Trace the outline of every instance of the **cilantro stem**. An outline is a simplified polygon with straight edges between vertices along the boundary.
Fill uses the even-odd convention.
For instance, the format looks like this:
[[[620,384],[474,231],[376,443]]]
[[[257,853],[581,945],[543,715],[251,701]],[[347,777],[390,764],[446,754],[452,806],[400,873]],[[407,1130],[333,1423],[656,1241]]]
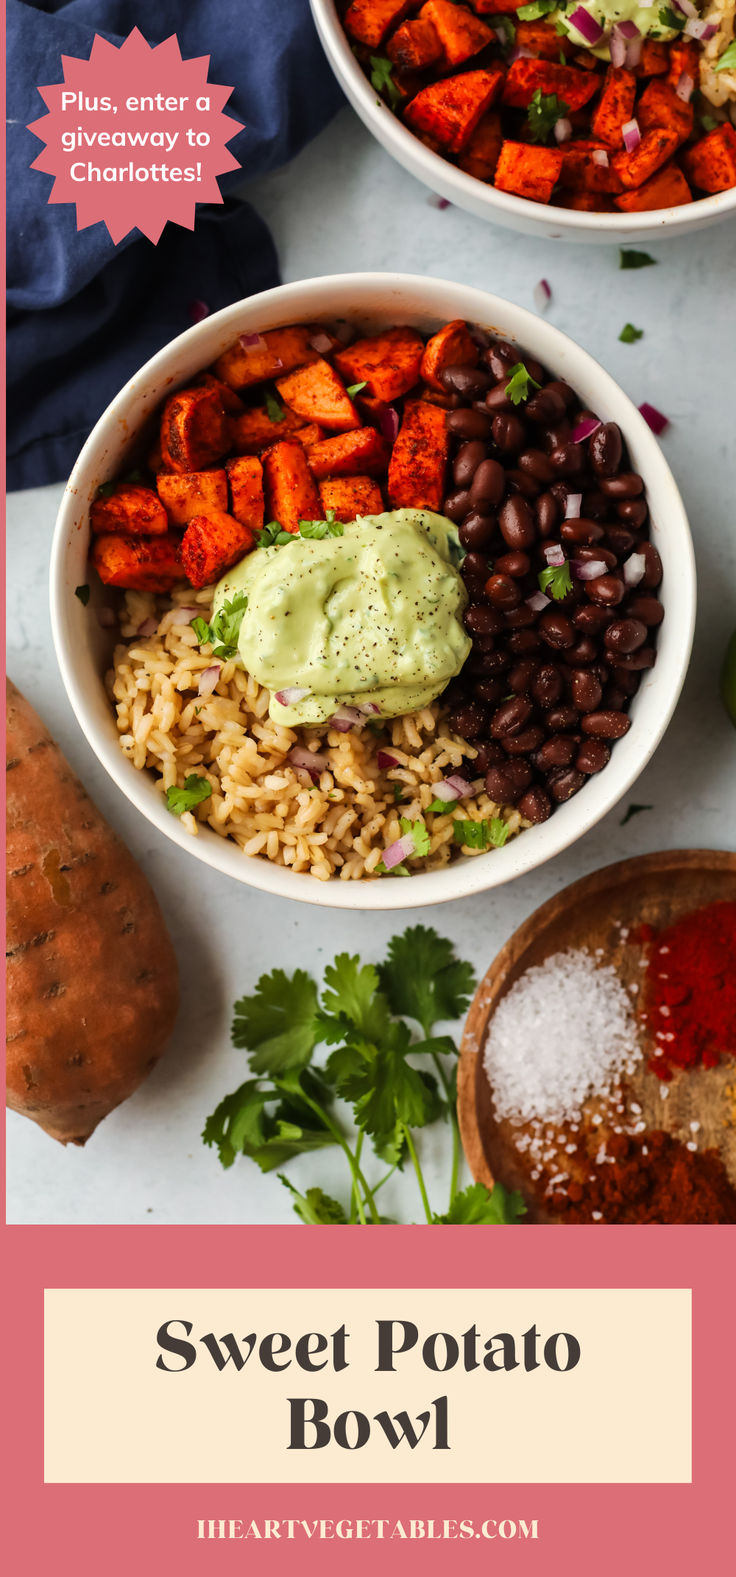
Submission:
[[[337,1125],[326,1110],[303,1091],[302,1096],[306,1103],[318,1116],[332,1134],[344,1152],[352,1173],[354,1197],[360,1225],[367,1225],[365,1212],[360,1192],[362,1186],[373,1224],[379,1224],[379,1214],[370,1188],[361,1170],[355,1155]]]
[[[402,1124],[408,1148],[414,1167],[427,1223],[432,1224],[433,1220],[422,1171],[416,1149],[409,1128],[406,1124]]]
[[[458,1190],[460,1161],[460,1139],[454,1095],[451,1083],[448,1078],[441,1060],[438,1054],[434,1052],[431,1055],[447,1101],[452,1130],[452,1156],[450,1190],[450,1207]]]
[[[356,1214],[360,1208],[361,1202],[359,1191],[355,1178],[353,1178],[349,1220],[352,1225],[354,1223]],[[364,1130],[359,1130],[355,1151],[355,1160],[358,1167],[362,1150],[364,1135]]]
[[[377,1183],[373,1185],[372,1190],[374,1196],[394,1174],[398,1167],[399,1163],[397,1161],[389,1170]]]

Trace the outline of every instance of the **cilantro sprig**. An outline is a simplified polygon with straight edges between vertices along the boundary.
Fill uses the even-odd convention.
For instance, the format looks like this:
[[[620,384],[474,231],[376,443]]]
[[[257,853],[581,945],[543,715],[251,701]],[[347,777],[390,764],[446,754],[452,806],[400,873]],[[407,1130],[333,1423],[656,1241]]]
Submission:
[[[456,957],[453,945],[430,928],[415,926],[391,940],[386,959],[378,968],[344,952],[326,968],[322,988],[301,968],[288,975],[279,967],[260,978],[253,992],[236,1002],[232,1042],[247,1055],[248,1077],[221,1101],[204,1126],[203,1141],[216,1148],[222,1165],[230,1168],[240,1154],[249,1158],[265,1173],[275,1170],[292,1195],[294,1212],[306,1224],[381,1224],[378,1190],[410,1160],[427,1224],[496,1224],[517,1222],[526,1210],[521,1195],[496,1184],[492,1191],[477,1183],[460,1190],[461,1148],[456,1113],[457,1044],[441,1027],[465,1014],[475,983],[472,966]],[[280,1172],[294,1157],[312,1155],[324,1148],[342,1151],[348,1170],[350,1194],[347,1206],[315,1184],[299,1190]],[[449,1205],[444,1215],[431,1208],[419,1153],[418,1133],[439,1122],[449,1126],[452,1137]],[[322,1065],[314,1061],[318,1047],[324,1048]],[[352,1122],[344,1120],[345,1105],[351,1109]],[[369,1146],[376,1160],[365,1159]]]
[[[635,342],[642,338],[644,331],[627,322],[623,327],[618,337],[619,341],[627,344]]]
[[[380,94],[385,95],[392,109],[396,109],[402,100],[402,95],[395,82],[392,73],[393,69],[392,62],[386,57],[370,56],[371,75],[370,80],[375,91]]]
[[[717,73],[726,70],[736,70],[736,37],[727,47],[718,60],[714,68]]]
[[[532,390],[538,390],[541,386],[531,375],[523,362],[519,362],[511,368],[509,378],[504,391],[513,404],[517,405],[528,400]]]
[[[299,520],[297,532],[287,532],[278,521],[267,522],[257,533],[257,544],[259,548],[280,547],[292,543],[300,536],[305,539],[323,539],[329,537],[338,537],[344,535],[344,524],[336,520],[334,510],[329,509],[323,520]]]
[[[483,850],[493,847],[503,847],[509,835],[509,825],[501,818],[490,818],[477,821],[456,819],[453,824],[453,840],[467,848]]]
[[[563,600],[572,589],[572,580],[569,562],[565,561],[562,565],[549,566],[538,574],[538,583],[541,591],[547,593],[556,600]]]
[[[529,140],[534,143],[544,143],[551,134],[556,123],[560,119],[566,117],[569,112],[569,105],[555,94],[543,94],[541,88],[535,91],[527,108],[528,130]]]
[[[270,422],[275,423],[279,423],[285,419],[285,411],[274,395],[270,392],[266,392],[265,397],[265,405],[267,416]]]
[[[687,18],[684,13],[677,13],[670,5],[665,5],[659,9],[658,18],[662,26],[678,32],[682,31],[686,24]]]
[[[191,774],[186,777],[184,787],[170,786],[166,792],[167,807],[172,814],[180,816],[212,795],[212,787],[208,780],[195,774]]]
[[[230,660],[238,655],[238,638],[243,616],[247,607],[247,596],[243,593],[237,593],[233,599],[225,601],[209,624],[200,616],[195,617],[191,623],[200,645],[211,643],[213,656],[217,657],[224,661]]]
[[[648,253],[636,250],[621,248],[619,267],[623,270],[633,270],[656,265],[658,260],[653,258]]]

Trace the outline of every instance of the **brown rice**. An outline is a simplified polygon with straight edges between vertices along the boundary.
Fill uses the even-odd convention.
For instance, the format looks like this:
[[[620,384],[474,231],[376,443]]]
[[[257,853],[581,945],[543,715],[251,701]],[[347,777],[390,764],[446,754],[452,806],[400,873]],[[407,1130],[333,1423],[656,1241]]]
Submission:
[[[462,852],[453,841],[453,821],[458,814],[469,821],[502,816],[514,836],[527,824],[515,808],[499,806],[483,792],[448,807],[447,812],[427,814],[436,784],[475,752],[450,731],[444,708],[438,702],[413,714],[385,722],[379,737],[371,726],[345,734],[323,725],[298,732],[274,723],[268,715],[269,692],[232,660],[222,665],[215,691],[202,697],[197,691],[201,675],[213,662],[208,645],[201,650],[190,622],[196,609],[208,621],[212,610],[213,587],[197,592],[183,585],[168,599],[133,591],[126,592],[120,630],[127,642],[116,646],[107,688],[116,709],[121,748],[136,769],[156,772],[163,793],[193,773],[208,778],[213,795],[180,819],[192,836],[205,821],[216,833],[234,840],[246,855],[258,856],[326,881],[337,874],[343,881],[373,876],[387,847],[401,835],[399,817],[424,818],[431,838],[429,855],[412,860],[411,870],[438,870]],[[317,786],[307,786],[286,758],[297,742],[329,756],[329,769],[322,772]],[[375,758],[380,747],[396,756],[399,765],[380,772]],[[157,632],[141,639],[139,628],[155,616]]]

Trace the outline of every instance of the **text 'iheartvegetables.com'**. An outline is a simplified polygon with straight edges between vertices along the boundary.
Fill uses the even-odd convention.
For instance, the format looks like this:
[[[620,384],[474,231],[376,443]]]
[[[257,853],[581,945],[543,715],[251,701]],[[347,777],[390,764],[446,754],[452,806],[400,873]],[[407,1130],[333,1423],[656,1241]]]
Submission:
[[[135,227],[155,243],[168,220],[193,230],[196,204],[222,202],[216,177],[239,166],[226,146],[242,125],[222,112],[233,88],[207,82],[207,57],[183,61],[175,35],[153,48],[135,28],[119,48],[96,35],[88,61],[63,56],[64,82],[38,87],[49,112],[28,127],[47,145],[31,167],[56,177],[48,201],[76,203],[78,230],[103,221],[116,245]]]

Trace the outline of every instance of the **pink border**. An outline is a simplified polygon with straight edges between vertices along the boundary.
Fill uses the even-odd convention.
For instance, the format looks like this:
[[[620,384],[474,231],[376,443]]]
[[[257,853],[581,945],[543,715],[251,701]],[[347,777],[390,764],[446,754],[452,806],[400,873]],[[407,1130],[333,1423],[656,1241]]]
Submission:
[[[599,1577],[664,1567],[683,1575],[706,1555],[728,1547],[733,1487],[732,1465],[736,1378],[731,1341],[736,1284],[736,1230],[729,1228],[519,1228],[502,1231],[462,1228],[343,1229],[311,1231],[295,1228],[3,1228],[6,1274],[4,1308],[8,1380],[5,1478],[13,1519],[6,1518],[6,1550],[18,1558],[8,1569],[39,1577],[54,1565],[82,1577],[131,1577],[131,1572],[191,1574],[249,1569],[266,1574],[297,1571],[374,1573],[378,1561],[387,1570],[444,1573],[457,1561],[468,1573],[486,1572],[497,1559],[515,1571],[577,1576],[590,1568]],[[686,1486],[447,1486],[254,1486],[44,1486],[42,1479],[42,1291],[45,1286],[319,1286],[391,1286],[691,1286],[694,1290],[694,1483]],[[538,1542],[318,1542],[197,1542],[197,1517],[270,1517],[539,1518]],[[646,1429],[646,1417],[632,1417],[632,1430]],[[247,1280],[233,1271],[247,1265]]]

